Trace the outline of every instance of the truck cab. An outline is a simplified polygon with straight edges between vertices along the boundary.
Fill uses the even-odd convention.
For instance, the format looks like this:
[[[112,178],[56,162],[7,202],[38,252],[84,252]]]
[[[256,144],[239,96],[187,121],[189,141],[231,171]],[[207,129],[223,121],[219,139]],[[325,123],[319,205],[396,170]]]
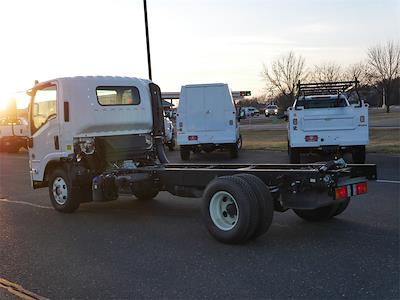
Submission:
[[[60,165],[77,157],[86,164],[90,165],[94,172],[100,172],[106,169],[108,164],[118,161],[129,159],[142,160],[150,160],[153,147],[152,133],[153,125],[152,107],[150,101],[149,81],[135,78],[121,77],[78,77],[60,78],[36,84],[29,92],[31,96],[30,112],[30,136],[29,154],[32,183],[34,187],[47,186],[52,170]]]

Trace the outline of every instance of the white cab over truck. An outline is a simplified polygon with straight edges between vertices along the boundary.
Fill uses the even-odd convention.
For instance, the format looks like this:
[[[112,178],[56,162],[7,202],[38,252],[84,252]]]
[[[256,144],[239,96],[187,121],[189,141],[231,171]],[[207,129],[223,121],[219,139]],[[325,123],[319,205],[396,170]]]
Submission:
[[[219,83],[205,84],[188,85],[182,86],[176,120],[177,128],[177,142],[180,147],[181,160],[189,160],[191,151],[196,153],[202,151],[210,152],[216,149],[225,149],[229,150],[231,158],[237,158],[241,143],[235,105],[232,96],[232,94],[227,84]]]
[[[242,243],[260,236],[266,232],[271,225],[274,211],[283,212],[291,208],[301,218],[311,221],[327,220],[342,213],[347,207],[352,196],[357,196],[367,192],[367,181],[376,179],[376,165],[347,165],[341,160],[309,165],[271,164],[182,164],[169,162],[164,151],[164,121],[160,87],[147,80],[124,77],[97,77],[60,78],[38,83],[27,93],[31,96],[29,115],[30,138],[28,143],[31,178],[33,188],[48,187],[51,203],[58,212],[72,213],[84,202],[100,202],[116,200],[119,195],[133,195],[140,200],[151,200],[162,190],[181,197],[202,197],[203,218],[207,229],[214,238],[225,243]],[[227,108],[226,113],[231,113],[230,120],[235,120],[235,114]],[[204,109],[192,107],[195,111]]]
[[[352,153],[354,163],[365,163],[365,147],[369,141],[368,114],[368,105],[359,100],[357,104],[350,104],[348,97],[350,91],[356,88],[357,81],[351,82],[318,83],[298,84],[298,95],[293,106],[288,109],[288,152],[291,163],[300,163],[300,154],[303,153],[317,151],[322,151],[339,154],[346,152]],[[356,91],[351,96],[358,95]]]
[[[23,147],[27,148],[27,140],[29,136],[29,131],[28,122],[23,118],[18,117],[14,120],[7,118],[0,118],[0,151],[8,152],[11,153],[18,152],[19,149]]]

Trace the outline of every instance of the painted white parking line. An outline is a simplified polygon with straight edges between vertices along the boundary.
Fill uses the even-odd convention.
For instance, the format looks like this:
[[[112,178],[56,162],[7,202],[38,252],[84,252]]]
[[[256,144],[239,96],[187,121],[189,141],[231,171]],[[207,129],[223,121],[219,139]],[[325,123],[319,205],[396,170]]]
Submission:
[[[400,184],[400,181],[390,180],[376,180],[377,182],[386,183]]]
[[[13,200],[4,199],[0,198],[0,202],[11,203],[19,204],[24,205],[30,206],[38,208],[47,209],[53,209],[53,208],[49,206],[45,206],[32,203],[23,201],[19,201]]]
[[[47,298],[38,295],[32,292],[25,289],[21,286],[19,285],[2,278],[0,278],[0,288],[4,289],[8,292],[16,296],[21,299],[26,300],[47,300]]]

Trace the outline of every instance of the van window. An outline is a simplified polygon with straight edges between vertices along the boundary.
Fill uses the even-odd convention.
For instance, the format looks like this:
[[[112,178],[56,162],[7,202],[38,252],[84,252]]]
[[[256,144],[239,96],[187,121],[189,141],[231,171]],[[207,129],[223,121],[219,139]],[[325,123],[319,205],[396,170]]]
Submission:
[[[45,124],[51,119],[56,117],[57,113],[56,102],[56,97],[57,91],[55,85],[51,85],[39,90],[36,90],[33,101],[32,112],[31,111],[32,121],[32,134]]]
[[[139,90],[135,87],[129,87],[103,86],[101,87],[97,87],[96,90],[97,97],[99,104],[104,106],[125,105],[136,105],[140,104],[140,97]]]

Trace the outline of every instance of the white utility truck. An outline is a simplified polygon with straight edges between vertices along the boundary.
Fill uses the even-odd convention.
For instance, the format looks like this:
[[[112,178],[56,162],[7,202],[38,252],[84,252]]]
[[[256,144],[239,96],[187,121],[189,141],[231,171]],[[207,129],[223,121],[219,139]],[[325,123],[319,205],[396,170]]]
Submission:
[[[18,117],[14,120],[5,117],[0,119],[0,151],[3,151],[11,153],[18,152],[21,147],[27,147],[27,140],[29,135],[29,131],[28,122],[23,118]]]
[[[182,86],[176,120],[177,128],[177,142],[180,147],[181,160],[189,160],[191,151],[195,153],[202,151],[210,152],[216,149],[225,149],[229,150],[231,158],[237,158],[242,141],[239,133],[239,129],[235,105],[232,97],[232,93],[227,84],[219,83],[205,84],[188,85]]]
[[[321,151],[341,155],[345,152],[352,153],[353,163],[365,163],[365,147],[369,141],[368,116],[368,105],[360,100],[357,90],[357,80],[355,81],[323,83],[311,83],[305,84],[297,83],[298,90],[297,97],[293,106],[288,109],[288,150],[289,158],[291,163],[300,163],[300,154],[308,152]],[[349,97],[358,98],[357,103],[353,104],[349,104]]]
[[[123,77],[96,77],[60,78],[38,83],[27,92],[31,97],[29,114],[30,136],[28,144],[29,150],[30,171],[33,188],[48,187],[50,199],[53,206],[59,212],[70,213],[76,210],[82,202],[116,200],[121,194],[132,195],[139,199],[152,199],[161,191],[166,191],[174,195],[184,197],[202,197],[202,208],[205,225],[212,236],[223,243],[241,243],[264,234],[271,224],[274,211],[282,212],[292,208],[299,217],[310,221],[327,220],[343,212],[347,207],[351,197],[367,193],[367,180],[376,180],[376,165],[346,165],[342,159],[325,163],[305,165],[275,164],[189,164],[169,163],[164,150],[164,122],[160,87],[147,80]]]

